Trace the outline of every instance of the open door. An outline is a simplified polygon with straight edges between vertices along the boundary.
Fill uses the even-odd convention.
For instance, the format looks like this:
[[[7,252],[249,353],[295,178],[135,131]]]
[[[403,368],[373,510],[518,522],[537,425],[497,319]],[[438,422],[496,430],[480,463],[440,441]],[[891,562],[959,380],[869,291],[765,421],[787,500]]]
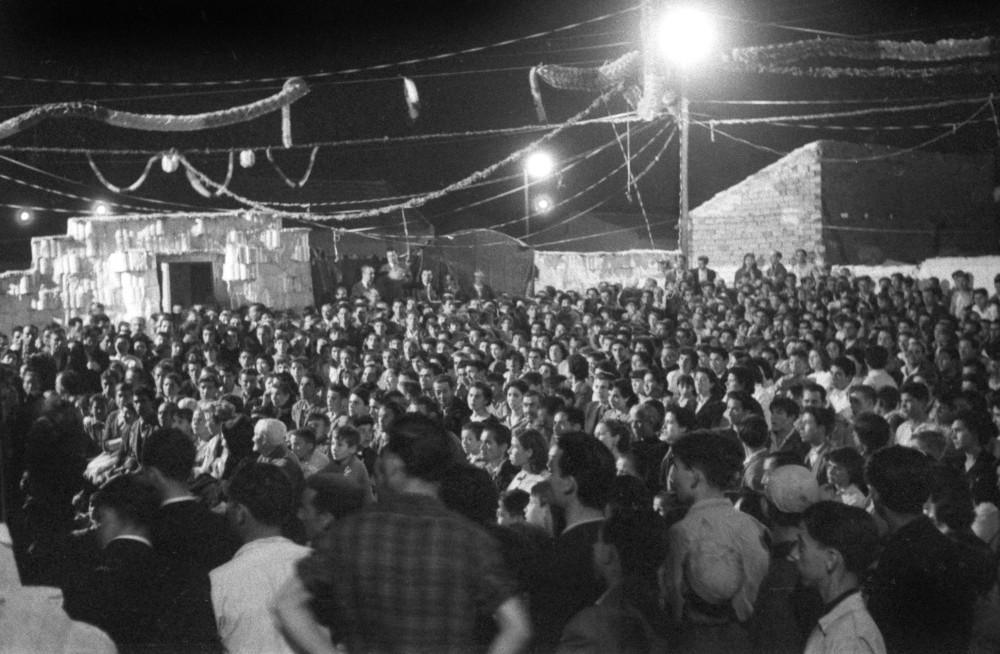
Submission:
[[[213,266],[211,262],[161,262],[159,274],[161,297],[161,309],[165,312],[171,312],[173,307],[178,305],[184,308],[197,304],[216,304],[213,273]]]

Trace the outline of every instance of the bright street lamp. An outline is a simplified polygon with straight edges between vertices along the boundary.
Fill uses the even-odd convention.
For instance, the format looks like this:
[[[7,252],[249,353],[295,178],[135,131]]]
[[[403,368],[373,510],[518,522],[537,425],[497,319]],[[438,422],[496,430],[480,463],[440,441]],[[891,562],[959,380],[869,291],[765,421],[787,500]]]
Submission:
[[[536,197],[533,202],[535,213],[540,214],[546,214],[553,208],[554,204],[551,198],[547,195],[542,194]]]
[[[715,45],[716,31],[712,18],[707,14],[691,7],[680,6],[668,11],[658,23],[657,37],[660,51],[674,67],[677,74],[679,103],[679,201],[678,246],[683,255],[690,257],[691,231],[689,208],[689,101],[686,91],[688,73],[695,64],[706,59]]]
[[[34,218],[34,214],[30,210],[26,209],[22,209],[17,212],[17,219],[20,224],[26,225],[32,222]]]
[[[96,215],[101,216],[107,216],[110,212],[110,208],[108,204],[104,202],[100,201],[93,204],[93,211]]]
[[[665,13],[659,24],[658,35],[658,43],[662,54],[672,63],[681,68],[686,68],[705,59],[714,47],[716,32],[712,18],[707,14],[691,7],[677,7]]]
[[[524,170],[526,175],[530,178],[536,180],[543,179],[551,175],[555,168],[555,161],[550,153],[542,151],[536,151],[529,155],[525,161]]]
[[[532,214],[532,206],[530,192],[530,188],[533,180],[542,180],[552,175],[556,166],[554,158],[546,151],[535,151],[525,159],[523,168],[524,186],[524,235],[526,239],[530,234],[530,218]],[[552,207],[552,200],[546,196],[540,196],[535,204],[535,213],[547,213]]]

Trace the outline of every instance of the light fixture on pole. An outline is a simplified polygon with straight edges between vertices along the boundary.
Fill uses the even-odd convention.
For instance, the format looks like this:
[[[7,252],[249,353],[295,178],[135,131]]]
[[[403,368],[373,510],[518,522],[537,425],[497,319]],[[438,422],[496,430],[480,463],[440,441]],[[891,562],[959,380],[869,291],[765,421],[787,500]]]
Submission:
[[[689,208],[688,173],[689,153],[689,101],[686,90],[688,76],[693,66],[704,60],[711,52],[715,44],[716,32],[712,18],[707,14],[691,7],[679,6],[667,12],[658,23],[658,44],[663,55],[674,67],[678,81],[679,111],[678,119],[679,129],[679,202],[678,245],[683,255],[690,257],[691,231]]]
[[[107,203],[102,201],[97,201],[93,206],[93,211],[95,215],[102,216],[107,216],[110,212],[110,208]]]
[[[524,236],[528,237],[530,233],[530,219],[532,212],[532,207],[530,193],[530,188],[532,181],[542,180],[548,177],[555,171],[555,161],[549,153],[542,151],[535,151],[526,158],[523,169],[524,181]],[[547,199],[547,207],[541,210],[536,213],[546,213],[552,206],[551,199]]]
[[[34,216],[33,212],[28,209],[19,209],[16,214],[17,222],[22,225],[27,225],[34,221]]]
[[[534,198],[533,204],[534,212],[537,214],[546,214],[553,208],[554,204],[551,197],[546,194],[542,194]]]

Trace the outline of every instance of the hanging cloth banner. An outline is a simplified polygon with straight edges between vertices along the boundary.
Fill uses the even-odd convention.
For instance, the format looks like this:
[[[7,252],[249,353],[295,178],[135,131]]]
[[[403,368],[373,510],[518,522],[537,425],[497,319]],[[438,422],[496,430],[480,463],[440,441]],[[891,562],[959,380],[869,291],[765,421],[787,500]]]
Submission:
[[[916,41],[904,42],[882,40],[876,41],[860,41],[834,38],[809,40],[762,46],[749,47],[732,50],[728,58],[731,62],[752,66],[759,66],[796,64],[808,59],[845,59],[879,61],[894,61],[914,63],[931,63],[948,62],[966,59],[980,59],[999,55],[998,40],[988,37],[977,39],[948,39],[930,43]]]
[[[291,78],[285,82],[281,92],[255,102],[214,112],[186,115],[152,114],[140,114],[110,109],[93,103],[81,102],[54,103],[42,105],[0,123],[0,140],[4,140],[49,118],[79,117],[99,121],[117,127],[136,130],[170,132],[197,131],[222,127],[249,121],[290,105],[308,94],[309,88],[302,78]]]

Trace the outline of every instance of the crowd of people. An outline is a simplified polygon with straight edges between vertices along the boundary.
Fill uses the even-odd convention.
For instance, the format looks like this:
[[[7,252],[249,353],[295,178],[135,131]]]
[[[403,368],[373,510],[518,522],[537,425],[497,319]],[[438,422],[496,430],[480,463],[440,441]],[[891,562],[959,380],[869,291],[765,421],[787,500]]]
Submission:
[[[98,307],[66,324],[25,325],[0,338],[2,504],[22,582],[61,587],[68,616],[103,629],[119,651],[336,652],[996,652],[1000,646],[998,587],[1000,371],[1000,274],[989,291],[958,270],[950,280],[855,276],[797,252],[787,266],[776,252],[765,267],[750,253],[733,280],[722,280],[704,256],[633,289],[603,283],[582,293],[545,288],[526,298],[494,292],[481,273],[467,289],[426,269],[412,279],[393,252],[384,268],[367,267],[327,303],[295,313],[255,305],[234,309],[199,307],[115,323]]]

